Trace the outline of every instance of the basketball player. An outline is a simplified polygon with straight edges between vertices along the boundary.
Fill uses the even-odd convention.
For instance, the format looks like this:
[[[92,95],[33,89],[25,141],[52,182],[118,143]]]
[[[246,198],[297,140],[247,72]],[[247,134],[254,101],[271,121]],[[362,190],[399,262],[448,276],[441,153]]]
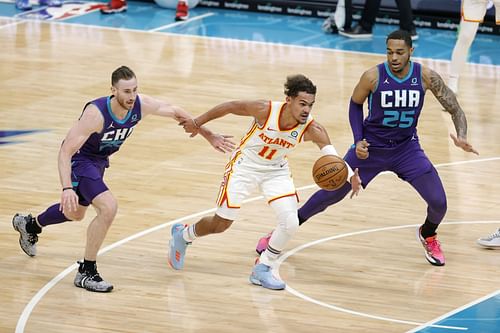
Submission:
[[[467,140],[467,124],[465,115],[458,103],[454,94],[446,85],[436,72],[410,60],[413,50],[411,36],[408,31],[398,30],[389,34],[386,40],[387,52],[387,61],[369,69],[361,77],[352,94],[349,110],[349,117],[355,143],[343,158],[353,169],[357,167],[364,189],[376,175],[384,171],[391,171],[410,184],[427,203],[427,214],[424,224],[417,229],[417,236],[424,248],[426,258],[432,265],[441,266],[445,264],[445,259],[436,236],[437,227],[443,219],[447,209],[446,195],[438,173],[420,146],[416,126],[422,109],[426,90],[430,90],[450,115],[456,130],[457,135],[450,134],[455,145],[467,152],[477,153]],[[342,200],[350,190],[348,184],[335,191],[318,190],[297,212],[300,224],[334,204]],[[258,253],[267,248],[269,235],[260,239],[256,249]],[[368,117],[363,120],[363,104],[368,99]]]
[[[480,23],[482,22],[488,8],[491,8],[495,3],[496,25],[500,24],[500,0],[463,0],[462,5],[462,16],[458,36],[452,55],[448,85],[454,93],[458,93],[458,87],[460,71],[465,65],[468,52],[477,32]]]
[[[252,283],[266,288],[279,290],[285,288],[285,283],[272,275],[271,267],[286,244],[297,230],[299,223],[297,216],[297,196],[286,157],[301,141],[313,141],[320,149],[323,154],[339,155],[331,144],[328,135],[323,126],[313,120],[311,112],[315,100],[316,86],[304,75],[288,76],[285,85],[286,102],[275,102],[263,100],[251,101],[234,101],[221,104],[197,117],[193,123],[185,122],[186,131],[195,133],[200,125],[217,118],[230,114],[253,117],[253,121],[250,129],[242,139],[240,145],[234,152],[226,168],[217,201],[218,206],[214,216],[206,217],[189,226],[178,224],[172,225],[172,238],[170,242],[169,261],[172,267],[178,270],[183,268],[186,247],[197,238],[210,234],[223,232],[229,228],[238,215],[241,204],[254,188],[259,188],[276,214],[278,222],[277,227],[270,240],[269,245],[253,269],[250,279]],[[357,171],[350,170],[349,177],[353,194],[357,194],[361,186]]]
[[[20,233],[19,243],[24,252],[30,256],[35,256],[38,235],[45,226],[71,221],[79,221],[83,219],[90,203],[96,209],[97,215],[88,226],[84,261],[79,263],[79,268],[74,281],[75,286],[98,292],[110,292],[114,287],[101,278],[97,270],[96,259],[98,251],[117,212],[117,201],[103,181],[104,170],[109,166],[109,156],[116,152],[133,131],[135,127],[143,117],[151,114],[172,118],[178,121],[185,121],[191,117],[181,108],[138,93],[137,80],[132,70],[124,65],[113,72],[111,78],[111,96],[99,98],[87,103],[79,119],[69,131],[60,148],[58,161],[59,173],[62,189],[60,202],[51,206],[45,211],[37,216],[16,214],[12,221],[14,229]],[[201,133],[219,152],[230,152],[235,145],[225,136],[214,134],[204,127]]]

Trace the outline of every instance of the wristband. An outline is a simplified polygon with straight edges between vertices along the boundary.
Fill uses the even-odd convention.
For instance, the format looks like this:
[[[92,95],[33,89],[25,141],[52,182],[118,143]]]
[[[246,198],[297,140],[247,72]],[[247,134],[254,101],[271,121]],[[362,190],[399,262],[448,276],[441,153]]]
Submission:
[[[64,192],[66,190],[71,190],[69,189],[73,190],[73,187],[65,187],[61,190]]]
[[[322,151],[323,155],[332,155],[339,156],[336,150],[333,145],[327,145],[322,148],[321,149],[321,153]]]
[[[194,118],[192,118],[194,126],[198,129],[200,128],[200,127]]]

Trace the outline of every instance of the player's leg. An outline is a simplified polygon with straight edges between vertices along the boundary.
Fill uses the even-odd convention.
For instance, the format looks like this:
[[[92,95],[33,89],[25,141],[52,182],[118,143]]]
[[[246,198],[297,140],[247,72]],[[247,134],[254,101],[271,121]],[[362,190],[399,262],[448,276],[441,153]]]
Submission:
[[[304,205],[302,205],[298,212],[299,221],[300,225],[304,223],[312,217],[324,211],[328,207],[337,203],[346,197],[351,190],[351,185],[348,181],[344,186],[334,191],[328,191],[320,189],[311,196]],[[367,159],[363,160],[357,158],[354,148],[350,148],[344,157],[345,160],[353,170],[358,168],[363,188],[366,188],[373,178],[379,173],[385,170],[384,159],[375,152],[370,153],[370,155]]]
[[[482,22],[487,9],[488,0],[481,1],[473,0],[462,0],[462,16],[457,39],[452,55],[448,85],[453,92],[457,93],[458,91],[459,77],[460,73],[466,62],[468,52],[477,32],[478,27],[480,22]]]
[[[298,212],[299,225],[301,225],[307,221],[312,217],[324,211],[330,206],[335,204],[344,199],[351,190],[351,184],[347,182],[344,186],[334,191],[318,190],[302,205]],[[363,187],[365,188],[377,174],[385,170],[384,159],[375,152],[371,153],[369,158],[364,160],[358,159],[355,154],[355,149],[350,148],[344,158],[344,160],[350,165],[352,169],[358,168]],[[272,232],[260,238],[256,247],[256,251],[259,255],[266,249],[272,234]]]
[[[465,66],[469,50],[474,39],[478,28],[479,24],[478,22],[472,22],[461,20],[460,26],[457,40],[453,51],[451,60],[449,77],[448,86],[454,93],[458,93],[458,88],[460,72]]]
[[[400,27],[401,29],[409,32],[412,40],[418,40],[418,35],[416,31],[416,28],[413,22],[413,17],[411,4],[410,0],[396,0],[397,6],[400,13]]]
[[[260,256],[259,260],[254,267],[250,276],[250,281],[254,284],[261,285],[265,288],[279,290],[285,288],[285,283],[277,278],[273,276],[271,269],[285,246],[297,231],[299,224],[297,213],[297,199],[295,195],[280,198],[269,203],[275,212],[277,219],[277,226],[270,238],[269,243],[266,249]]]
[[[169,243],[169,249],[168,260],[172,268],[179,270],[183,268],[185,255],[187,247],[198,237],[214,233],[221,233],[228,229],[237,217],[241,204],[258,185],[260,181],[258,174],[253,172],[250,162],[239,156],[235,160],[231,160],[226,166],[225,173],[221,185],[217,201],[218,206],[215,215],[208,217],[204,217],[197,222],[191,225],[174,224],[171,231],[172,237]]]
[[[211,234],[223,232],[229,228],[239,212],[239,208],[228,208],[225,202],[223,205],[219,207],[216,213],[212,216],[204,217],[194,224],[188,225],[177,223],[172,226],[171,233],[172,237],[169,243],[169,249],[168,260],[171,267],[177,270],[183,269],[184,264],[184,260],[187,247],[189,245],[197,238]],[[221,216],[227,216],[227,218]]]
[[[60,204],[58,203],[49,207],[43,212],[34,218],[31,214],[25,215],[18,213],[13,217],[12,223],[15,230],[20,233],[19,243],[24,252],[30,256],[35,256],[37,251],[36,244],[38,241],[38,236],[42,231],[43,228],[49,225],[59,224],[68,221],[78,221],[82,220],[84,216],[90,201],[88,201],[79,193],[78,184],[74,189],[79,197],[79,204],[76,211],[63,213],[60,209]],[[79,181],[79,177],[74,172],[72,181],[77,185]]]
[[[432,265],[441,266],[446,262],[436,235],[436,230],[439,224],[443,219],[446,213],[447,207],[446,195],[440,178],[436,170],[420,146],[418,140],[411,140],[399,149],[399,152],[391,159],[394,166],[392,170],[402,179],[408,182],[417,191],[427,204],[427,215],[424,224],[417,229],[417,236],[424,248],[426,258]]]
[[[78,192],[84,199],[92,204],[96,211],[97,215],[90,223],[87,229],[86,246],[85,248],[84,261],[79,263],[79,268],[74,281],[75,286],[84,288],[90,291],[101,292],[108,292],[112,290],[113,286],[101,278],[97,270],[97,263],[96,265],[97,254],[116,215],[118,207],[117,202],[115,198],[104,183],[102,178],[92,179],[93,178],[81,177],[78,187]]]
[[[445,191],[439,176],[434,166],[429,173],[424,174],[410,182],[410,183],[417,191],[426,202],[428,206],[427,211],[427,216],[423,225],[418,229],[417,234],[418,238],[424,246],[426,258],[432,265],[441,266],[445,264],[445,259],[438,240],[437,239],[436,231],[440,223],[443,219],[447,210],[447,203]]]

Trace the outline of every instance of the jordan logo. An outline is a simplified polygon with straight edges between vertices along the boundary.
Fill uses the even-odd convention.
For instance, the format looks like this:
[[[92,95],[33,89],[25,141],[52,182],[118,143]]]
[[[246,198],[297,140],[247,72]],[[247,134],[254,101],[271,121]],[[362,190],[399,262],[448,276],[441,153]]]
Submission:
[[[389,84],[388,78],[385,78],[384,82],[382,83],[386,84]]]
[[[111,122],[111,123],[108,127],[107,129],[114,128],[113,122]]]

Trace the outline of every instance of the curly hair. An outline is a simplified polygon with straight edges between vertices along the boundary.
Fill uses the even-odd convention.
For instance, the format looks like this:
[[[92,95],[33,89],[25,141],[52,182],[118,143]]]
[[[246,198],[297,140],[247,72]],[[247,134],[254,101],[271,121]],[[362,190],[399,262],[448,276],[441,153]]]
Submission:
[[[294,97],[298,96],[299,92],[304,92],[315,95],[316,93],[316,87],[309,78],[301,74],[292,75],[288,76],[286,81],[284,85],[285,90],[284,91],[285,95],[290,97]]]

